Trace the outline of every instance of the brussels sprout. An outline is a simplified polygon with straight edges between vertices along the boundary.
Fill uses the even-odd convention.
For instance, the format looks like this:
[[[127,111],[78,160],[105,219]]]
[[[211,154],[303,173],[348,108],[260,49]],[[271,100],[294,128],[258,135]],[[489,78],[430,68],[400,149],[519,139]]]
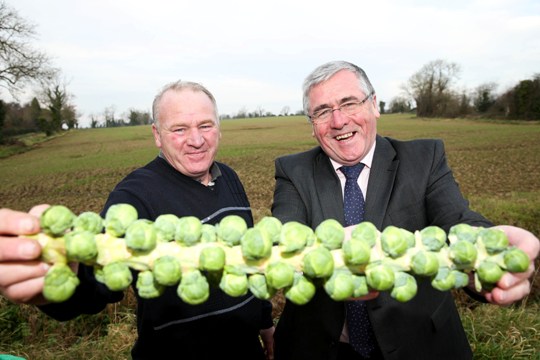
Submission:
[[[415,278],[411,275],[404,272],[397,272],[395,275],[394,285],[391,291],[391,297],[401,302],[406,302],[412,299],[416,295],[418,287]]]
[[[390,267],[386,265],[382,264],[371,264],[366,267],[366,278],[368,286],[374,289],[379,291],[383,291],[391,289],[394,284],[395,278],[394,270]]]
[[[411,268],[413,272],[417,275],[424,276],[431,276],[436,275],[439,269],[439,261],[436,253],[430,251],[420,250],[413,255],[411,259]]]
[[[254,226],[262,231],[266,232],[270,238],[273,244],[279,243],[280,236],[282,228],[282,222],[278,218],[270,216],[265,216]]]
[[[249,290],[250,290],[256,298],[267,300],[274,296],[276,292],[274,288],[268,286],[266,278],[263,274],[256,273],[250,275],[248,279]]]
[[[217,246],[210,245],[202,249],[199,256],[199,266],[200,270],[215,271],[219,271],[223,269],[225,265],[226,259],[226,255],[224,249],[216,245]]]
[[[529,268],[530,260],[527,254],[523,250],[513,247],[507,250],[506,250],[503,257],[505,266],[508,271],[513,272],[525,272]]]
[[[331,276],[331,277],[326,280],[324,284],[324,288],[326,292],[333,300],[337,301],[341,301],[351,297],[353,294],[354,289],[354,285],[353,274],[347,269],[336,269]]]
[[[157,282],[152,271],[146,270],[139,272],[136,284],[137,292],[140,297],[145,299],[156,298],[162,295],[164,291],[164,286]]]
[[[129,287],[133,280],[133,276],[128,265],[123,262],[114,262],[103,266],[102,271],[103,281],[108,288],[113,291],[120,291],[125,289]]]
[[[295,272],[294,277],[293,284],[289,287],[284,290],[285,297],[295,304],[298,305],[303,305],[310,301],[315,294],[316,288],[314,284],[307,278],[301,274]]]
[[[137,211],[133,205],[127,204],[115,204],[109,207],[106,213],[104,223],[105,231],[113,236],[118,237],[122,237],[125,233],[127,229],[132,223],[138,219],[138,215]]]
[[[179,219],[176,215],[172,214],[162,214],[155,219],[154,224],[157,236],[157,240],[167,242],[174,240]]]
[[[248,279],[246,274],[241,274],[237,272],[232,272],[224,271],[220,281],[219,286],[223,291],[230,296],[237,297],[241,296],[246,294],[248,290]]]
[[[98,252],[94,234],[88,231],[80,230],[75,230],[64,235],[67,256],[70,261],[74,261],[86,263],[89,263],[96,258]]]
[[[311,250],[304,255],[303,262],[302,270],[308,277],[313,278],[327,278],[331,276],[334,270],[334,261],[333,257],[331,253],[327,248],[323,247],[318,247],[312,250]]]
[[[200,241],[203,243],[217,242],[217,233],[216,229],[214,225],[205,223],[206,224],[202,224],[201,233],[201,237]]]
[[[245,220],[241,217],[237,215],[228,215],[223,218],[216,226],[217,235],[219,240],[230,246],[234,246],[239,244],[243,235],[247,230],[247,224]]]
[[[51,266],[47,272],[44,282],[43,295],[49,302],[64,302],[72,296],[80,282],[78,278],[66,264],[62,263],[58,263]]]
[[[69,209],[62,205],[53,205],[46,209],[42,214],[40,218],[40,225],[42,230],[47,234],[54,236],[58,236],[63,234],[67,230],[71,228],[76,217],[74,213]]]
[[[242,253],[245,258],[249,260],[256,260],[265,259],[271,256],[272,250],[272,241],[268,234],[258,228],[253,227],[248,229],[244,234],[241,239],[241,247]]]
[[[379,233],[377,229],[374,224],[370,222],[364,221],[354,227],[351,233],[351,239],[358,239],[363,241],[367,243],[370,248],[374,246],[379,236]]]
[[[461,269],[468,269],[472,268],[476,260],[478,252],[475,246],[471,242],[467,241],[459,241],[451,244],[449,250],[449,257],[456,266]]]
[[[369,289],[367,284],[367,280],[365,276],[352,274],[353,284],[353,292],[352,297],[359,297],[367,295],[369,293]]]
[[[456,283],[455,273],[451,271],[451,269],[447,267],[440,267],[438,272],[434,279],[432,280],[431,285],[436,289],[442,291],[447,291],[454,288]]]
[[[189,304],[194,305],[200,304],[204,302],[208,299],[209,295],[209,284],[207,280],[203,274],[198,270],[192,270],[186,272],[183,276],[177,289],[177,293],[180,298],[185,302]]]
[[[399,228],[394,226],[387,226],[381,234],[381,245],[384,252],[393,258],[396,258],[401,256],[405,253],[408,248],[408,243],[406,234]]]
[[[501,269],[499,265],[492,261],[486,260],[481,263],[478,268],[477,271],[478,276],[481,282],[487,284],[493,284],[499,281],[503,274],[503,270]]]
[[[416,238],[414,233],[402,228],[400,229],[402,233],[402,234],[406,241],[407,245],[407,249],[412,248],[414,248],[416,245]]]
[[[138,219],[133,222],[126,230],[125,235],[125,240],[126,246],[130,249],[137,251],[146,252],[153,250],[157,244],[157,233],[155,228],[152,222],[146,219]]]
[[[177,225],[175,236],[175,240],[180,243],[186,246],[191,246],[197,244],[200,240],[202,233],[202,223],[200,219],[194,216],[186,216],[179,218]]]
[[[477,240],[478,233],[478,229],[468,224],[462,223],[464,224],[458,224],[451,227],[449,233],[449,237],[453,237],[458,241],[468,241],[474,244]]]
[[[153,274],[157,282],[163,285],[168,286],[176,285],[180,281],[182,273],[181,265],[178,259],[173,256],[166,255],[158,258],[154,261],[153,268]]]
[[[425,247],[432,251],[439,251],[442,247],[446,245],[447,236],[444,230],[436,226],[428,226],[420,231],[421,240]]]
[[[461,288],[465,287],[469,285],[469,276],[467,273],[460,271],[456,270],[452,270],[452,273],[454,277],[455,281],[454,288]]]
[[[499,229],[491,228],[482,229],[479,233],[479,236],[483,243],[488,254],[492,255],[501,252],[506,249],[509,245],[508,239],[503,231]]]
[[[293,266],[284,262],[280,261],[271,263],[267,266],[265,274],[267,283],[269,285],[273,288],[277,290],[287,287],[292,285],[294,278],[295,271]]]
[[[313,242],[314,233],[312,229],[305,225],[301,223],[294,221],[283,224],[281,233],[280,234],[279,243],[283,252],[288,253],[299,251],[303,250],[311,242]]]
[[[317,226],[315,230],[315,234],[318,239],[327,249],[332,250],[340,248],[345,238],[345,231],[343,227],[337,220],[333,219],[326,219]]]
[[[76,231],[87,231],[93,234],[98,234],[102,232],[104,224],[102,217],[97,213],[89,211],[82,213],[75,218],[73,225],[73,229]]]
[[[366,264],[369,262],[371,254],[371,249],[368,242],[355,238],[350,238],[349,240],[344,242],[342,247],[343,253],[344,258],[346,263],[350,265],[361,265]]]

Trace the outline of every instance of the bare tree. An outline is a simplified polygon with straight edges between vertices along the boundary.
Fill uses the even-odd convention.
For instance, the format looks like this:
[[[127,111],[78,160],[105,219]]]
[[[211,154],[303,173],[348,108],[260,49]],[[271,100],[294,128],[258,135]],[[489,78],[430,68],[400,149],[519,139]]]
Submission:
[[[457,79],[460,72],[460,68],[458,64],[439,59],[431,62],[425,65],[409,79],[405,89],[409,95],[413,98],[416,103],[417,109],[417,116],[425,116],[429,117],[438,116],[443,116],[448,109],[448,106],[455,101],[450,87],[454,80]]]
[[[51,79],[58,72],[50,64],[48,56],[32,47],[29,42],[35,35],[35,27],[19,16],[17,12],[9,7],[2,1],[0,1],[0,86],[6,89],[15,97],[17,93],[26,85],[31,82]]]

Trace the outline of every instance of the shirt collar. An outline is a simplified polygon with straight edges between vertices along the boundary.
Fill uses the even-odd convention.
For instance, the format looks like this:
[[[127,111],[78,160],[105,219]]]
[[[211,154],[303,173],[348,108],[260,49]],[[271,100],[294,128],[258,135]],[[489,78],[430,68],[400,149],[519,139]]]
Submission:
[[[372,146],[371,148],[366,155],[360,162],[364,164],[365,166],[366,167],[370,169],[372,165],[373,158],[376,145],[376,141],[375,141]],[[335,171],[338,172],[338,169],[343,165],[330,158],[330,160]]]

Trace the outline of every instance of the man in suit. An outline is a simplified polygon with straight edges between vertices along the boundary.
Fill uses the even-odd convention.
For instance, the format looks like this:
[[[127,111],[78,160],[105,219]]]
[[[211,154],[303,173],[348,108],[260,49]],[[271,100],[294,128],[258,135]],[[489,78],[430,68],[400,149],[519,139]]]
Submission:
[[[447,163],[443,143],[439,140],[400,141],[377,135],[376,122],[380,115],[377,106],[375,91],[364,71],[352,63],[338,61],[325,64],[314,70],[304,81],[304,109],[312,124],[312,131],[320,146],[308,151],[278,158],[275,163],[276,184],[271,214],[284,222],[298,221],[314,228],[325,219],[333,218],[345,225],[343,192],[346,179],[340,167],[363,163],[358,183],[365,199],[363,220],[372,222],[380,230],[392,225],[413,231],[435,224],[447,231],[454,225],[460,223],[489,227],[494,225],[478,213],[473,212],[462,195]],[[365,299],[369,329],[363,337],[372,336],[370,353],[361,356],[349,344],[349,328],[346,324],[346,302],[337,302],[330,299],[323,289],[319,289],[313,299],[306,305],[297,305],[287,302],[278,323],[275,335],[275,360],[326,359],[470,359],[472,354],[451,293],[438,291],[427,281],[419,281],[417,296],[404,304],[391,298],[387,292],[373,293]],[[491,303],[505,305],[523,298],[531,291],[529,279],[534,269],[533,259],[539,254],[539,241],[532,233],[519,228],[501,226],[512,242],[527,251],[531,259],[529,271],[519,274],[506,274],[490,293],[477,294],[468,289],[472,296]]]

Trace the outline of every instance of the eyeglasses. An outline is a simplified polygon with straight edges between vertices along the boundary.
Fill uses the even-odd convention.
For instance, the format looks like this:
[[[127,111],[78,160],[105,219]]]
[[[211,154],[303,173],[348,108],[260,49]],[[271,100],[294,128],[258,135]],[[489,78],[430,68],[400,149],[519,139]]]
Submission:
[[[343,115],[350,116],[357,114],[360,110],[362,106],[374,93],[373,91],[360,101],[349,101],[344,103],[340,105],[336,108],[323,108],[316,111],[312,114],[308,116],[313,124],[321,124],[326,122],[330,120],[332,115],[334,111],[339,110]]]

